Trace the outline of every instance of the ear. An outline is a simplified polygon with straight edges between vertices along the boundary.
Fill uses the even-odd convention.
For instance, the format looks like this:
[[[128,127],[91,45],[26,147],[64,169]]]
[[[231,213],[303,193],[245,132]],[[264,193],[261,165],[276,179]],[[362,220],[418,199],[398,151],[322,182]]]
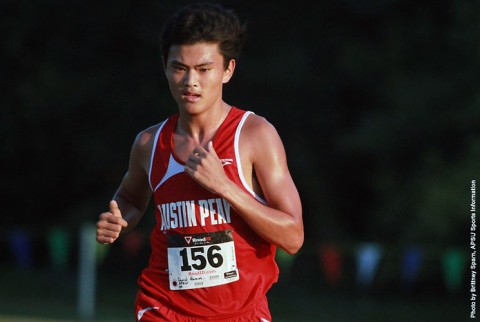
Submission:
[[[229,62],[227,67],[225,71],[224,70],[223,81],[224,84],[229,82],[229,81],[233,75],[235,69],[236,63],[237,62],[233,59],[232,58]]]

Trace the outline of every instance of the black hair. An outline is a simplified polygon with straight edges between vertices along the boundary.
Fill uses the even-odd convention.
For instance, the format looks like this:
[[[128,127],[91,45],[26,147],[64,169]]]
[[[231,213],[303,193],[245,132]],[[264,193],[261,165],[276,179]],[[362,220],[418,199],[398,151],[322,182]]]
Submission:
[[[184,7],[171,17],[167,21],[161,33],[160,38],[161,47],[164,63],[166,64],[168,57],[169,50],[172,45],[189,45],[202,42],[218,44],[220,54],[223,56],[225,69],[231,59],[238,59],[242,49],[246,34],[246,25],[242,25],[236,14],[231,9],[225,9],[219,5],[206,3],[194,4]]]

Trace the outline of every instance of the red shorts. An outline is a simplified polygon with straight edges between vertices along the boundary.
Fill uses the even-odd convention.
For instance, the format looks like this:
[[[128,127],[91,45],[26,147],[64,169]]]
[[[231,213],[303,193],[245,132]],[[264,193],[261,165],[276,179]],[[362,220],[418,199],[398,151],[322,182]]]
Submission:
[[[140,291],[137,294],[135,306],[136,306],[136,322],[160,322],[164,321],[167,322],[200,322],[204,321],[225,322],[251,322],[255,321],[262,322],[271,322],[271,315],[268,306],[267,298],[265,297],[256,304],[252,310],[241,314],[222,318],[211,318],[205,319],[186,316],[178,313],[162,305],[157,301],[147,296]]]

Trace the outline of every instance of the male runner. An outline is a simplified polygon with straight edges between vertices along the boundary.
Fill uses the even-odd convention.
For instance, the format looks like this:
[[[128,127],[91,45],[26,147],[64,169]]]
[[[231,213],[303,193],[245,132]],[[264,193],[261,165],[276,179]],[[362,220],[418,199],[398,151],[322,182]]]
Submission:
[[[292,254],[299,250],[304,239],[301,204],[299,196],[288,169],[283,145],[274,127],[261,117],[229,105],[222,100],[222,87],[232,77],[245,32],[236,15],[218,6],[205,4],[186,6],[168,21],[161,34],[161,41],[164,66],[171,92],[178,106],[178,113],[164,121],[139,133],[132,147],[129,168],[110,204],[110,211],[101,214],[97,226],[97,241],[101,243],[113,243],[122,233],[135,227],[144,213],[152,196],[154,196],[156,223],[151,235],[152,251],[148,265],[142,272],[138,281],[139,289],[136,301],[136,321],[271,321],[266,295],[267,291],[278,278],[278,269],[274,259],[276,245]]]

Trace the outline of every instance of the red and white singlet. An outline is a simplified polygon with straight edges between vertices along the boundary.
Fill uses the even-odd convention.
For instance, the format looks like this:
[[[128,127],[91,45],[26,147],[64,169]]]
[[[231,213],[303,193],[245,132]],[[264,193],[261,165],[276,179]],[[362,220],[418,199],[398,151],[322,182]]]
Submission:
[[[275,246],[259,237],[224,199],[204,189],[184,172],[184,164],[173,153],[173,136],[178,118],[178,113],[161,124],[156,134],[152,153],[149,178],[154,195],[156,223],[151,236],[152,251],[148,265],[141,274],[138,281],[141,293],[182,315],[201,318],[226,318],[252,310],[258,301],[263,300],[271,285],[278,280],[278,268],[275,262]],[[223,165],[226,175],[239,186],[259,201],[263,202],[247,184],[242,172],[238,145],[241,129],[250,113],[233,107],[213,138],[213,145]]]

